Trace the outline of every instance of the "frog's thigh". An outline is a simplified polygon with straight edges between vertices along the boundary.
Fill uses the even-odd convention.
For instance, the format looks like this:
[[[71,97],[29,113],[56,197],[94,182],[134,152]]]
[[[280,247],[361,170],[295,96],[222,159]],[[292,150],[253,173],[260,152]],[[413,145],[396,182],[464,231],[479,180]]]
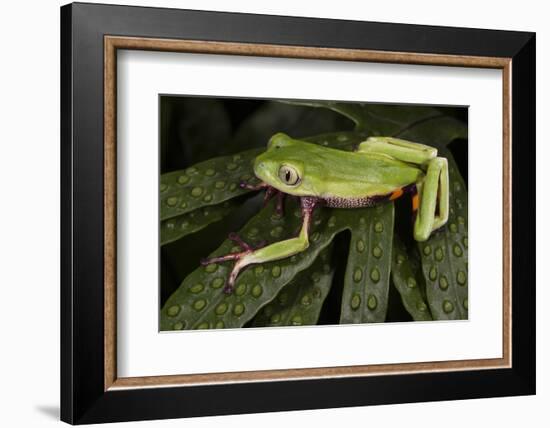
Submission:
[[[429,161],[426,175],[423,183],[419,186],[420,200],[420,204],[414,227],[414,238],[418,241],[424,241],[428,239],[432,231],[444,225],[448,219],[449,201],[449,184],[447,159],[438,157]],[[439,202],[439,213],[435,216],[436,207]]]
[[[367,140],[359,144],[357,151],[364,153],[375,153],[388,155],[398,160],[419,164],[424,164],[437,156],[437,149],[429,146],[411,142],[406,140],[390,137],[369,137]]]

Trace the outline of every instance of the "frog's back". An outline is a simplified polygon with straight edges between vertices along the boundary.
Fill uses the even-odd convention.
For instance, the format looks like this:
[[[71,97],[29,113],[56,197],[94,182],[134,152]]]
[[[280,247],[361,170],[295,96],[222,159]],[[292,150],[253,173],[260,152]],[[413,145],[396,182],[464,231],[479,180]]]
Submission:
[[[319,177],[317,185],[319,196],[326,200],[329,206],[338,206],[349,205],[349,207],[370,206],[380,201],[378,197],[389,195],[418,181],[423,174],[422,170],[412,165],[396,160],[385,155],[371,153],[351,152],[325,148],[318,150],[306,162],[306,176]]]

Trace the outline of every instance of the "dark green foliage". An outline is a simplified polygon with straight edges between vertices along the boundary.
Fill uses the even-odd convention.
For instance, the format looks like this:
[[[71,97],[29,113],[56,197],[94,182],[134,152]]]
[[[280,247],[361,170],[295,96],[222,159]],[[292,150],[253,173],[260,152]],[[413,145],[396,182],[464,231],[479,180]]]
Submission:
[[[161,221],[160,232],[161,236],[160,241],[161,246],[175,241],[188,235],[199,231],[214,222],[217,222],[233,212],[238,205],[235,201],[229,200],[217,205],[199,208],[187,213]]]
[[[454,139],[467,137],[467,128],[462,122],[433,108],[423,107],[292,101],[292,105],[272,103],[255,112],[224,147],[223,153],[243,147],[265,146],[269,136],[278,131],[291,132],[291,136],[343,150],[352,150],[370,135],[392,135],[437,147],[450,162],[450,221],[425,243],[417,244],[412,241],[412,230],[406,227],[394,228],[395,207],[393,203],[354,210],[319,208],[315,211],[310,234],[310,246],[306,251],[286,259],[247,267],[239,274],[233,294],[224,294],[222,289],[233,262],[198,267],[186,275],[177,289],[166,301],[161,311],[161,330],[252,327],[317,324],[327,302],[329,293],[338,284],[341,298],[340,323],[384,322],[387,316],[389,287],[393,285],[400,295],[402,305],[414,320],[467,319],[467,189],[452,156],[445,146]],[[185,169],[162,174],[160,191],[161,246],[184,237],[231,217],[251,191],[239,188],[240,181],[256,183],[251,162],[264,148],[253,148],[242,152],[207,160]],[[287,198],[285,216],[277,216],[273,201],[248,220],[238,233],[251,245],[266,240],[271,243],[294,237],[302,224],[297,198]],[[349,253],[331,257],[333,237],[345,231],[350,231]],[[209,256],[223,255],[238,250],[225,236],[212,236],[213,243],[222,242]],[[304,132],[315,130],[334,131],[311,137],[299,132],[300,124],[296,119],[297,113],[303,120]],[[354,131],[342,131],[346,122],[339,121],[335,112],[348,118],[356,125]],[[342,279],[335,276],[336,263],[344,263]]]
[[[351,231],[351,236],[342,302],[340,323],[384,322],[386,317],[390,274],[391,267],[392,241],[394,221],[394,203],[388,203],[375,208],[365,209],[364,215],[353,213],[354,210],[341,210],[349,219],[352,224]]]
[[[415,254],[409,255],[406,247],[396,234],[394,237],[392,264],[392,277],[393,283],[400,295],[405,308],[415,321],[427,321],[433,319],[430,312],[428,304],[425,297],[425,283],[424,278],[420,269],[420,264]]]
[[[253,327],[304,325],[313,325],[317,324],[324,301],[330,289],[334,273],[330,263],[331,245],[323,250],[311,266],[297,275],[278,295],[274,300],[259,311],[253,322]]]
[[[318,229],[327,222],[327,213],[318,210],[312,229],[311,245],[308,250],[293,257],[277,261],[249,267],[240,274],[232,294],[224,294],[222,289],[231,267],[231,262],[210,265],[198,268],[185,278],[178,290],[168,299],[161,313],[161,329],[194,328],[228,328],[241,327],[256,314],[258,310],[275,298],[278,292],[300,272],[311,265],[321,250],[329,244],[334,234],[324,234],[322,239]],[[288,215],[282,216],[276,215],[274,201],[255,216],[239,231],[239,235],[253,245],[267,238],[271,242],[287,239],[295,234],[301,223],[300,210],[295,200],[287,204]],[[226,240],[211,256],[223,255],[238,250],[230,240]]]
[[[366,230],[366,224],[372,224],[374,229],[381,220],[389,231],[387,236],[391,236],[393,209],[392,204],[377,213],[378,208],[365,208],[353,210],[329,209],[318,209],[314,214],[310,234],[310,247],[305,251],[285,259],[248,267],[238,277],[233,294],[224,294],[222,289],[231,267],[231,262],[210,265],[198,268],[186,277],[178,289],[168,300],[161,311],[161,329],[241,327],[253,317],[259,309],[274,299],[278,292],[300,272],[309,267],[315,260],[321,251],[329,245],[336,234],[346,230]],[[301,213],[297,200],[290,200],[286,207],[287,214],[283,216],[276,214],[274,201],[254,217],[239,231],[239,235],[253,245],[266,238],[270,243],[294,237],[301,224]],[[221,246],[210,255],[211,257],[239,251],[232,241],[226,239]],[[381,305],[386,305],[387,285],[385,290],[377,294],[381,300]],[[384,266],[378,267],[381,276],[388,268],[389,262]],[[372,270],[379,265],[372,259],[368,265]],[[388,280],[387,275],[380,278],[381,285]],[[391,241],[387,250],[391,255]]]
[[[257,181],[253,173],[252,164],[253,159],[262,151],[258,149],[253,149],[238,154],[210,159],[183,170],[176,171],[162,175],[160,183],[160,219],[164,220],[184,214],[205,206],[215,205],[227,200],[249,192],[249,190],[239,187],[240,182],[248,182],[253,184]]]

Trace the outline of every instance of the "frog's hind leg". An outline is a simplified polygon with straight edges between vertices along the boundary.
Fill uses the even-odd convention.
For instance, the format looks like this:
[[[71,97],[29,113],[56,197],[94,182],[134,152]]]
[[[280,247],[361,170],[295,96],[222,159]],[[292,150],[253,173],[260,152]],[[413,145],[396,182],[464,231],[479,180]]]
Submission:
[[[247,243],[236,233],[233,232],[228,235],[228,239],[232,240],[234,242],[240,247],[242,251],[233,253],[230,253],[223,256],[214,257],[202,259],[200,264],[205,265],[227,261],[233,260],[237,260],[245,255],[265,246],[267,243],[266,241],[262,241],[258,244],[254,246]]]
[[[448,209],[449,187],[447,159],[437,156],[437,149],[429,146],[391,137],[370,137],[365,141],[361,143],[356,151],[366,153],[376,153],[386,155],[398,160],[423,166],[427,171],[423,181],[417,184],[418,196],[413,195],[413,214],[416,210],[416,217],[414,223],[414,238],[418,241],[426,241],[432,232],[445,224],[448,219]]]
[[[418,241],[423,241],[427,240],[433,231],[443,226],[448,221],[449,205],[449,189],[448,168],[447,159],[441,157],[437,157],[429,161],[425,178],[422,183],[418,183],[419,200],[417,213],[414,225],[414,238]],[[415,202],[413,198],[413,212]]]
[[[254,246],[251,245],[246,242],[236,233],[231,232],[228,236],[228,238],[237,244],[241,249],[241,251],[231,253],[221,256],[206,258],[201,260],[201,265],[205,266],[214,263],[218,263],[235,260],[237,261],[230,275],[230,279],[224,288],[224,292],[229,293],[232,291],[235,279],[239,272],[239,271],[244,266],[239,266],[239,262],[244,259],[247,255],[251,254],[267,245],[267,241],[262,241]]]
[[[212,263],[222,262],[230,260],[236,260],[224,288],[224,293],[231,293],[234,287],[237,277],[242,269],[249,265],[283,259],[303,251],[307,249],[309,245],[309,229],[313,211],[319,200],[315,198],[305,197],[301,197],[302,225],[298,236],[293,238],[278,242],[259,248],[254,248],[240,240],[235,234],[229,237],[240,245],[243,251],[222,256],[202,260],[201,264],[206,265]]]
[[[421,165],[426,163],[437,156],[437,149],[429,146],[391,137],[370,137],[366,140],[358,145],[357,152],[368,153],[375,153],[388,155],[395,159],[415,164]]]

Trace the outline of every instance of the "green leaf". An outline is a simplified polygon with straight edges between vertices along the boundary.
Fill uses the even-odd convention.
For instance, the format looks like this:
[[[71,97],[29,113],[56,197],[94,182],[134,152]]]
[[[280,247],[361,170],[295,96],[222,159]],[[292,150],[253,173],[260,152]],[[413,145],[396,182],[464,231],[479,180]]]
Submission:
[[[405,308],[415,321],[427,321],[433,319],[424,295],[425,291],[424,289],[425,285],[423,277],[419,267],[419,261],[413,260],[414,256],[408,254],[406,247],[396,234],[393,243],[392,274],[393,283],[396,289],[399,293],[403,304]]]
[[[239,188],[240,181],[246,181],[251,183],[258,182],[254,176],[252,163],[254,159],[263,149],[254,149],[233,155],[214,158],[194,165],[184,170],[175,171],[161,175],[160,192],[160,219],[164,220],[184,214],[206,206],[216,205],[227,200],[245,194],[251,190]]]
[[[169,298],[161,312],[161,329],[230,328],[241,327],[257,313],[259,309],[272,300],[282,288],[292,280],[296,274],[310,266],[321,250],[329,244],[334,235],[326,234],[322,240],[317,230],[326,220],[327,213],[319,209],[315,214],[312,229],[312,241],[308,250],[290,258],[249,267],[242,272],[237,279],[233,293],[225,294],[222,289],[234,262],[212,264],[205,267],[200,267],[187,276],[173,295]],[[289,200],[286,207],[286,215],[280,216],[276,214],[274,200],[269,204],[246,224],[238,234],[253,245],[268,237],[270,243],[289,238],[294,235],[301,225],[301,213],[296,200]],[[210,255],[214,256],[240,251],[232,241],[225,240],[221,246]]]
[[[468,319],[468,284],[468,200],[465,184],[458,171],[457,166],[452,156],[449,152],[444,151],[442,154],[447,157],[449,165],[449,184],[450,188],[449,203],[449,219],[446,225],[432,235],[426,242],[418,244],[422,262],[422,269],[426,283],[426,291],[429,304],[434,319],[440,319]]]
[[[359,210],[340,210],[339,216],[348,216],[352,234],[346,271],[341,310],[340,323],[384,322],[387,311],[392,248],[392,240],[394,221],[394,203],[387,203],[378,207]]]
[[[273,301],[259,311],[252,323],[252,327],[279,326],[316,325],[324,302],[331,286],[334,271],[330,264],[331,246],[327,247],[310,267],[301,272],[287,285],[283,289]]]
[[[230,214],[238,207],[239,203],[232,201],[226,201],[218,205],[209,206],[197,209],[188,213],[162,221],[160,227],[160,244],[161,246],[177,240],[183,237],[201,230],[210,224],[218,221]]]

